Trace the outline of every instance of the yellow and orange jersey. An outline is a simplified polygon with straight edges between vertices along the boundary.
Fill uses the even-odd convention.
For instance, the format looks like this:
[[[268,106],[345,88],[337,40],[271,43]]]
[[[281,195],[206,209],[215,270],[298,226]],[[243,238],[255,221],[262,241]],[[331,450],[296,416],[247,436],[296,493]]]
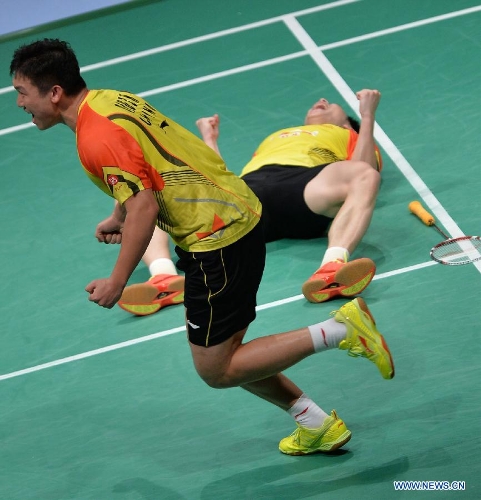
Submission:
[[[89,177],[100,189],[121,203],[142,190],[151,188],[159,204],[158,226],[169,233],[177,245],[187,251],[206,251],[221,248],[236,241],[249,232],[259,222],[261,207],[259,200],[243,181],[227,169],[223,161],[216,153],[193,134],[162,114],[139,96],[130,93],[111,90],[90,90],[79,108],[76,135],[78,152],[81,164]]]
[[[351,159],[359,135],[353,130],[329,124],[322,125],[306,125],[282,129],[270,135],[260,144],[249,163],[242,169],[241,176],[254,171],[266,165],[283,165],[308,167],[313,167],[324,164]],[[379,171],[382,167],[382,159],[378,148],[376,146],[376,153]]]

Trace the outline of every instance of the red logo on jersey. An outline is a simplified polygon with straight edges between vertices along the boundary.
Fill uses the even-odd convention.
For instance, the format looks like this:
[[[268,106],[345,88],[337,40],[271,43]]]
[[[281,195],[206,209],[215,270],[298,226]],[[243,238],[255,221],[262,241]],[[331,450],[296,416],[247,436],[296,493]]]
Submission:
[[[116,185],[119,181],[117,176],[109,174],[107,177],[107,180],[108,184],[112,185],[112,186]]]

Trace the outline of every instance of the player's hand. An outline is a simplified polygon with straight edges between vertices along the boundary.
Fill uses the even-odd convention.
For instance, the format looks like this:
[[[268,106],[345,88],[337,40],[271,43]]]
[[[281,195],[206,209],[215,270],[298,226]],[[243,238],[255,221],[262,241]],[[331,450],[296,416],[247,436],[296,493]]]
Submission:
[[[100,222],[96,227],[95,236],[99,242],[107,244],[120,244],[122,240],[123,223],[117,220],[111,216]]]
[[[377,90],[364,89],[356,93],[356,95],[360,103],[359,111],[362,119],[368,116],[374,116],[379,103],[381,98],[381,93]]]
[[[206,142],[213,141],[217,141],[219,136],[219,126],[220,120],[218,114],[214,114],[213,116],[200,118],[196,121],[196,125],[198,128],[204,141]]]
[[[121,297],[124,287],[122,284],[116,283],[110,278],[104,278],[95,280],[88,284],[85,289],[89,294],[89,300],[105,308],[112,308]]]

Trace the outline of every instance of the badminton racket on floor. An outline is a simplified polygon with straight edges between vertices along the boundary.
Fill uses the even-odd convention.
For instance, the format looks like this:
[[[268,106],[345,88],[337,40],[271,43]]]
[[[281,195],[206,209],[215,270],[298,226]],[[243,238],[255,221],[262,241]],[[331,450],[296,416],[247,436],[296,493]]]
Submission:
[[[430,252],[430,256],[435,261],[447,265],[462,265],[471,263],[481,260],[481,238],[478,236],[465,236],[452,238],[447,235],[436,225],[434,217],[425,209],[419,201],[412,201],[409,205],[409,210],[419,218],[425,225],[433,227],[446,239],[433,247]]]

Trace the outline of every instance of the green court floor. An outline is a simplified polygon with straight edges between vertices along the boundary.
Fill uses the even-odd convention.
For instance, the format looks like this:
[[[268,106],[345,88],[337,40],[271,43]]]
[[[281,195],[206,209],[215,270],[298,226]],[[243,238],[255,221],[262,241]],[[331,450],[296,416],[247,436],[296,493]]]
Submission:
[[[450,235],[480,234],[481,38],[481,5],[475,0],[265,0],[164,0],[139,2],[0,39],[0,169],[2,174],[0,268],[0,500],[87,500],[427,499],[476,499],[481,497],[480,409],[481,263],[458,267],[437,265],[429,259],[429,250],[441,236],[409,213],[407,206],[411,200],[421,200]],[[89,182],[78,163],[73,132],[62,126],[40,133],[16,105],[8,68],[15,47],[43,36],[67,39],[75,49],[90,88],[123,88],[143,95],[157,108],[196,133],[195,119],[217,112],[221,118],[220,148],[229,168],[238,173],[262,139],[276,129],[301,124],[306,111],[320,96],[356,110],[355,90],[377,87],[382,93],[375,134],[384,158],[383,182],[372,223],[354,257],[367,256],[377,263],[377,276],[363,294],[390,346],[396,363],[396,378],[383,381],[372,364],[337,350],[311,356],[286,373],[328,412],[335,407],[354,435],[339,453],[294,458],[278,453],[278,441],[294,430],[292,420],[278,409],[238,389],[216,390],[207,387],[195,373],[185,335],[182,306],[170,307],[151,317],[134,318],[117,307],[107,311],[88,302],[84,287],[90,280],[108,275],[119,249],[97,243],[93,236],[96,224],[110,213],[112,202]],[[318,267],[327,240],[270,242],[265,275],[258,297],[258,317],[249,329],[248,339],[295,328],[323,320],[344,301],[310,305],[300,294],[301,283]],[[464,490],[396,491],[394,481],[438,481],[437,486]],[[130,282],[146,281],[148,271],[139,265]]]

